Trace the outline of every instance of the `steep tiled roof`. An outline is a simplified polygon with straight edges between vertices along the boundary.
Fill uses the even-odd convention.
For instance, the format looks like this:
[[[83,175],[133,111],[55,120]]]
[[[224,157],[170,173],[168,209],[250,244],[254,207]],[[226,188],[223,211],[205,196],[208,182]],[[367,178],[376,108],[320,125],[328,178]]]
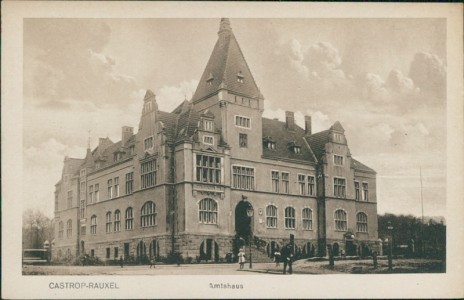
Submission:
[[[310,162],[315,162],[312,154],[303,139],[306,132],[301,128],[295,125],[295,131],[290,131],[288,130],[285,123],[277,120],[262,118],[263,138],[271,139],[277,143],[275,149],[271,149],[263,148],[263,155],[266,157],[270,157],[292,159],[302,160]],[[297,154],[293,152],[289,149],[289,144],[294,143],[296,145],[301,146],[301,153]]]
[[[329,130],[325,130],[311,135],[306,137],[305,137],[313,152],[317,159],[320,160],[322,156],[325,152],[325,146],[329,141]]]
[[[182,140],[190,137],[194,134],[198,127],[198,123],[200,119],[199,113],[194,110],[190,104],[189,109],[179,114],[177,118],[176,135],[176,141]]]
[[[173,141],[175,140],[176,132],[175,133],[176,127],[176,123],[177,115],[173,113],[164,112],[162,111],[158,111],[158,120],[162,122],[164,125],[166,134],[168,141]]]
[[[249,97],[258,97],[260,93],[236,39],[230,27],[229,19],[221,19],[221,22],[218,40],[215,46],[192,99],[195,102],[217,91],[221,86],[230,91],[245,95]],[[242,78],[243,82],[237,81],[238,77]]]
[[[357,170],[373,173],[375,174],[376,172],[374,170],[358,161],[352,158],[351,167]]]

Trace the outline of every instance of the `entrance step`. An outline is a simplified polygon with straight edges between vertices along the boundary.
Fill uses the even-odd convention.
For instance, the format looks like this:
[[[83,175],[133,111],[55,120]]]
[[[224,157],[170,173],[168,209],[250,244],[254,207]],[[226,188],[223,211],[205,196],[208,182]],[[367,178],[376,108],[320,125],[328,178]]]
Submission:
[[[269,257],[268,257],[267,253],[261,250],[259,250],[255,247],[252,246],[251,249],[252,262],[255,263],[266,263],[273,262],[273,259]],[[250,248],[249,246],[245,246],[244,248],[247,262],[248,264],[250,257]]]

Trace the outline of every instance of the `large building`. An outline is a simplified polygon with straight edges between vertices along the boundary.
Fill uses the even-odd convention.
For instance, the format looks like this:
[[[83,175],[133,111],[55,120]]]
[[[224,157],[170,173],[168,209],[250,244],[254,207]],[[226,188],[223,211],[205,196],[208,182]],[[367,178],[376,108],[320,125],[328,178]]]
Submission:
[[[93,151],[89,148],[84,159],[65,158],[62,177],[56,185],[55,200],[56,233],[52,256],[56,259],[74,257],[85,254],[105,259],[133,258],[142,260],[152,256],[166,257],[173,253],[188,257],[220,261],[229,253],[235,252],[244,243],[251,246],[255,256],[272,254],[275,248],[287,243],[292,235],[299,256],[325,255],[328,248],[333,249],[334,254],[360,255],[376,248],[377,232],[376,172],[352,158],[342,126],[338,121],[325,131],[313,133],[311,129],[311,116],[305,117],[305,128],[300,128],[295,122],[294,113],[286,111],[285,122],[263,118],[264,98],[256,84],[232,30],[228,19],[222,19],[216,44],[192,99],[181,104],[172,112],[159,111],[154,93],[148,90],[143,100],[143,109],[137,133],[130,127],[122,127],[121,140],[115,143],[108,138],[100,138],[98,146]]]

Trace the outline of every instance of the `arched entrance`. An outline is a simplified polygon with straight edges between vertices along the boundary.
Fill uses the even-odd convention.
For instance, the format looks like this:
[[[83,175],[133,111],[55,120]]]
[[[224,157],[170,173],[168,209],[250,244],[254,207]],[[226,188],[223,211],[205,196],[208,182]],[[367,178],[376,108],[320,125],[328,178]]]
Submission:
[[[274,253],[278,250],[280,251],[280,247],[278,243],[274,241],[271,241],[271,242],[267,244],[266,249],[267,253],[270,258],[272,258],[274,257]]]
[[[218,261],[219,259],[219,247],[217,243],[212,239],[206,239],[201,243],[200,248],[200,260],[207,260],[205,261],[211,260]]]
[[[333,246],[333,256],[339,256],[339,245],[338,243],[334,243]]]
[[[159,244],[157,240],[155,239],[151,241],[149,247],[149,258],[151,259],[152,257],[157,258],[159,257]]]
[[[80,246],[80,253],[81,255],[85,254],[85,242],[82,240],[81,239]]]
[[[146,251],[146,247],[144,242],[142,241],[140,241],[137,245],[137,261],[140,263],[145,263],[147,260]]]
[[[236,234],[238,237],[248,241],[251,233],[251,219],[247,214],[247,209],[252,206],[249,201],[243,200],[237,204],[237,205],[235,209],[235,228]]]

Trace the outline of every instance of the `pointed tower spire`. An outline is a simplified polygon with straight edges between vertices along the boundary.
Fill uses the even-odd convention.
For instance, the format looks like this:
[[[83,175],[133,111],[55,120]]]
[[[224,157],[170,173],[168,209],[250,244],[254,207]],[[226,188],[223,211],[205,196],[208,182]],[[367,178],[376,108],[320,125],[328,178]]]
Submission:
[[[218,34],[218,35],[230,33],[232,32],[232,29],[230,25],[230,21],[229,18],[221,18],[219,31]]]

